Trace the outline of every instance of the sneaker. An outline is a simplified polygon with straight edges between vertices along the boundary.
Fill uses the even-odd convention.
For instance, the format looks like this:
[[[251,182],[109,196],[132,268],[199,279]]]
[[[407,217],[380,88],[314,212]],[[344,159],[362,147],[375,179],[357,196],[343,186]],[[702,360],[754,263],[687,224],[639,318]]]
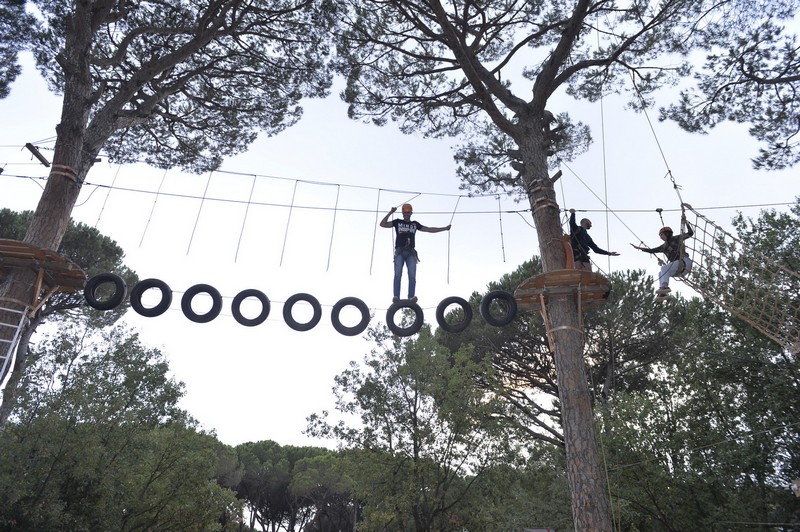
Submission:
[[[399,300],[399,298],[397,297],[393,297],[392,300],[393,303],[397,303]]]
[[[416,304],[418,300],[419,299],[415,296],[409,299],[409,302],[412,304]]]
[[[663,302],[669,300],[670,298],[668,295],[664,294],[660,294],[658,295],[657,295],[654,301],[657,302]]]
[[[667,294],[671,292],[671,289],[668,287],[662,287],[657,290],[656,289],[656,294],[662,295],[663,294]]]

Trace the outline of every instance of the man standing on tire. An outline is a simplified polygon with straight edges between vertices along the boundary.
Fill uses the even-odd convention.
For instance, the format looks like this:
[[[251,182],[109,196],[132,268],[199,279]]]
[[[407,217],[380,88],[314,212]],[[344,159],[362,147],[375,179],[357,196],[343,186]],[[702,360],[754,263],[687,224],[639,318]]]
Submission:
[[[415,246],[415,234],[418,230],[423,232],[434,233],[450,230],[451,225],[443,227],[427,227],[416,221],[411,220],[413,209],[409,203],[402,204],[402,219],[394,219],[390,221],[389,217],[398,209],[393,206],[379,224],[384,228],[394,228],[396,234],[394,256],[394,267],[393,302],[399,302],[403,265],[405,265],[408,276],[408,300],[412,303],[416,303],[417,299],[415,295],[416,279],[416,266],[419,261]]]

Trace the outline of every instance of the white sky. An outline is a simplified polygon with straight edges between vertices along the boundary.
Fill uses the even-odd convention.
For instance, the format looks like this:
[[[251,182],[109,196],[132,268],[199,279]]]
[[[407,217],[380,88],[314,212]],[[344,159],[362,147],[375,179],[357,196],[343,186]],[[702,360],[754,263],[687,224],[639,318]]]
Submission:
[[[419,265],[417,290],[427,323],[435,324],[435,309],[440,300],[452,294],[467,298],[539,251],[530,215],[510,212],[529,208],[505,198],[461,198],[451,154],[454,142],[401,135],[392,125],[380,128],[347,120],[345,106],[334,93],[328,100],[307,102],[302,122],[274,138],[260,138],[247,153],[224,162],[220,173],[196,176],[139,165],[115,166],[104,160],[91,170],[72,216],[116,240],[126,252],[126,263],[143,278],[162,278],[175,291],[171,310],[157,318],[144,318],[130,310],[127,320],[149,345],[164,349],[175,377],[187,385],[183,406],[226,444],[271,439],[285,445],[332,445],[302,435],[308,414],[333,409],[332,380],[352,360],[360,361],[372,346],[362,336],[344,337],[330,323],[330,307],[345,296],[361,297],[375,314],[371,323],[383,321],[392,296],[392,231],[375,226],[388,209],[412,198],[416,219],[428,226],[453,225],[451,233],[418,234]],[[620,258],[595,257],[604,271],[644,268],[654,275],[658,267],[650,256],[633,250],[628,243],[658,244],[657,230],[662,224],[655,209],[679,209],[679,200],[666,173],[669,167],[680,189],[682,199],[725,228],[738,209],[755,218],[761,205],[791,203],[800,193],[796,170],[777,173],[755,172],[748,161],[757,151],[744,126],[726,125],[705,136],[686,134],[670,123],[658,123],[652,110],[653,134],[645,116],[626,111],[617,97],[594,105],[560,98],[550,104],[554,114],[568,109],[575,119],[592,124],[595,143],[589,152],[565,168],[556,188],[562,208],[584,209],[593,221],[592,237],[603,248],[621,253]],[[60,98],[50,93],[29,61],[0,109],[0,208],[35,209],[43,182],[14,176],[42,177],[49,172],[22,146],[34,141],[51,160],[53,140],[60,113]],[[186,319],[179,308],[182,293],[197,282],[215,286],[224,296],[223,314],[209,324],[196,324]],[[298,292],[312,293],[323,304],[323,320],[310,332],[295,332],[282,321],[283,300]],[[264,291],[273,303],[268,321],[254,329],[240,325],[231,317],[230,300],[240,291],[251,287]],[[679,227],[679,211],[664,212],[664,223]],[[358,320],[346,311],[341,316],[347,326]],[[295,316],[304,321],[304,304],[297,305]],[[196,298],[195,310],[203,312],[203,297]],[[288,207],[298,181],[290,220]],[[613,214],[604,213],[604,197]]]

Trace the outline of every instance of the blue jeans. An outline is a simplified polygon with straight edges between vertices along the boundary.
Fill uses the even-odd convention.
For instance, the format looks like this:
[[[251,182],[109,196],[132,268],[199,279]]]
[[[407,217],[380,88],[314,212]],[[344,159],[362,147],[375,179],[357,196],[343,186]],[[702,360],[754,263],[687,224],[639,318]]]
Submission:
[[[693,265],[692,259],[685,257],[682,264],[681,260],[665,263],[661,268],[659,275],[659,282],[660,288],[668,288],[670,279],[670,277],[681,276],[690,273]]]
[[[400,298],[401,281],[403,265],[405,264],[408,275],[408,299],[413,298],[415,294],[416,278],[417,256],[413,249],[396,249],[394,257],[394,297]]]

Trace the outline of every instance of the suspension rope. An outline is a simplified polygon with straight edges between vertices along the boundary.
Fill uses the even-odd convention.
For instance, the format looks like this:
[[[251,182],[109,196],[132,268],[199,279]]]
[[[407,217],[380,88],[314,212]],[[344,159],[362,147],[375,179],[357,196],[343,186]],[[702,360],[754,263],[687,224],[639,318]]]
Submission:
[[[194,235],[199,222],[202,210],[208,190],[210,185],[211,179],[213,175],[213,170],[209,174],[208,178],[201,201],[198,211],[194,226],[193,227],[188,246],[187,247],[187,256],[190,250]]]
[[[381,189],[377,189],[377,196],[375,212],[375,221],[373,225],[373,233],[372,246],[370,260],[370,267],[369,272],[372,276],[372,270],[374,261],[374,257],[376,238],[378,224],[379,220],[379,216],[380,200]]]
[[[234,259],[234,262],[237,262],[240,248],[245,227],[246,222],[256,183],[256,177],[254,174],[247,205],[242,222],[239,238],[237,243],[237,247]]]
[[[297,189],[298,181],[295,181],[290,205],[285,230],[284,239],[282,247],[281,256],[279,263],[279,266],[282,266],[289,227]]]
[[[113,179],[102,205],[96,221],[94,226],[96,229],[98,225],[105,208],[111,192],[113,189],[119,175],[122,166],[123,165],[119,164],[116,171]],[[93,195],[94,191],[89,196]]]
[[[154,197],[153,204],[143,231],[140,241],[139,247],[141,248],[143,241],[151,220],[162,188],[167,174],[167,170],[165,170],[159,185],[156,193]]]
[[[449,286],[450,280],[450,255],[451,231],[448,231],[447,240],[447,283]],[[458,196],[454,209],[449,222],[449,225],[452,225],[461,197],[462,196]]]
[[[337,191],[334,209],[329,247],[327,264],[326,267],[326,272],[329,270],[332,248],[335,226],[336,220],[336,216],[338,205],[340,192],[340,188],[337,184]]]
[[[503,225],[502,220],[502,214],[500,200],[500,196],[498,193],[497,198],[498,205],[499,227],[500,231],[501,247],[503,260],[504,264],[506,261],[504,241]]]

